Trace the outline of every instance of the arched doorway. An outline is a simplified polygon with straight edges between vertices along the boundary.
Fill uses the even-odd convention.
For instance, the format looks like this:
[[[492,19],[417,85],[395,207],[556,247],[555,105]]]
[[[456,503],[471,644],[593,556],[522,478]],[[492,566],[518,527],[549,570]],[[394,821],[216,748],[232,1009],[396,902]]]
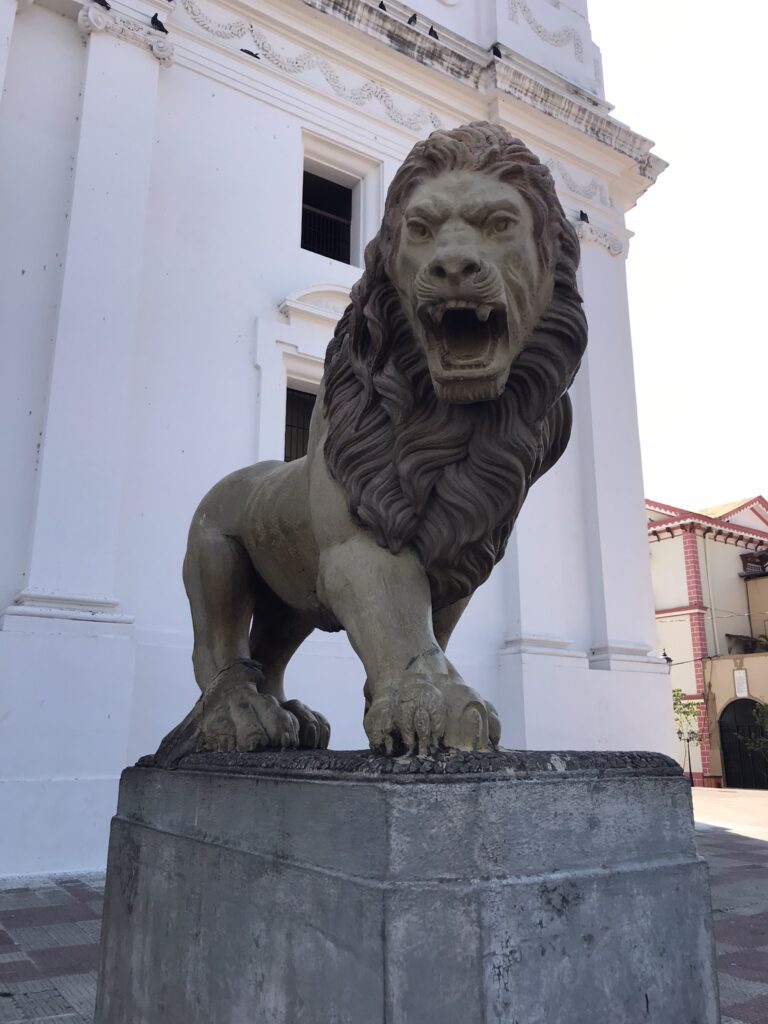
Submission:
[[[721,713],[719,725],[725,782],[727,786],[737,788],[768,788],[768,760],[763,754],[749,750],[744,739],[760,735],[759,729],[753,715],[756,701],[746,698],[733,700]]]

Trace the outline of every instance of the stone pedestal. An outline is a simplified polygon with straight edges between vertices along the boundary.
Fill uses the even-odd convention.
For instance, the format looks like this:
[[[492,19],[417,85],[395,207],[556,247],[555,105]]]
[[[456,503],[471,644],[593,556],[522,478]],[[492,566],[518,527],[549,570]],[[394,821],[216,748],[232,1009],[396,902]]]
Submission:
[[[674,762],[658,754],[504,752],[394,761],[366,753],[194,754],[175,771],[156,769],[149,758],[124,773],[111,838],[96,1024],[644,1024],[717,1024],[719,1018],[706,866],[695,852],[689,785]]]

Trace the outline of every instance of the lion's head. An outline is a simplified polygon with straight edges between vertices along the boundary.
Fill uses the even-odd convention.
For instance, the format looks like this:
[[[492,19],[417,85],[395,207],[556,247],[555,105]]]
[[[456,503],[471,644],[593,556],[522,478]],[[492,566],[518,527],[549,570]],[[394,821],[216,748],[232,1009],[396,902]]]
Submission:
[[[381,230],[365,250],[365,269],[325,357],[325,407],[328,429],[324,452],[330,472],[345,489],[352,514],[393,552],[412,544],[430,575],[435,608],[472,593],[500,557],[529,486],[562,455],[570,433],[570,403],[566,393],[586,345],[586,326],[575,278],[579,257],[578,240],[559,203],[550,174],[530,150],[498,125],[480,123],[435,133],[416,145],[390,184]]]

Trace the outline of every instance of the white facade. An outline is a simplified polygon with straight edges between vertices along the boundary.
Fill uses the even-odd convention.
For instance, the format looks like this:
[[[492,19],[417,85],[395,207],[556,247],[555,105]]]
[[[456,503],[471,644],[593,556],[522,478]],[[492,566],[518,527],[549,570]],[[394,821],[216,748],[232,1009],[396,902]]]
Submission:
[[[302,171],[305,166],[354,185],[353,263],[378,225],[388,182],[415,141],[435,128],[481,119],[498,120],[524,139],[552,168],[566,209],[582,237],[581,282],[591,329],[588,354],[572,391],[577,421],[568,452],[531,493],[502,564],[471,602],[449,652],[467,679],[498,705],[507,746],[673,750],[666,664],[656,657],[625,280],[628,237],[622,216],[664,167],[645,140],[609,117],[583,0],[555,4],[544,0],[423,0],[410,6],[361,0],[176,0],[112,0],[111,10],[70,0],[0,0],[0,248],[2,504],[0,544],[0,875],[102,866],[120,770],[156,745],[197,699],[191,664],[191,628],[180,574],[188,524],[199,498],[225,473],[263,458],[282,458],[286,385],[316,389],[326,344],[360,270],[300,249]],[[362,668],[343,636],[314,633],[289,667],[289,692],[327,713],[337,748],[362,747]],[[167,36],[149,27],[156,12],[169,28]]]

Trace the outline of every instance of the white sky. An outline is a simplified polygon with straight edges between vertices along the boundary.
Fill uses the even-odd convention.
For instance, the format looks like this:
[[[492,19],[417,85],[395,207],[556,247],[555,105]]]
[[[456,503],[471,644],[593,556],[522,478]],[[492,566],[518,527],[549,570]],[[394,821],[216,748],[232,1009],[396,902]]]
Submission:
[[[653,151],[671,164],[626,219],[632,232],[628,265],[629,296],[646,497],[693,509],[768,492],[768,378],[764,356],[768,337],[768,219],[761,178],[768,170],[766,68],[768,64],[768,0],[633,0],[588,0],[593,39],[602,50],[607,100],[615,105],[614,116],[657,143]]]

